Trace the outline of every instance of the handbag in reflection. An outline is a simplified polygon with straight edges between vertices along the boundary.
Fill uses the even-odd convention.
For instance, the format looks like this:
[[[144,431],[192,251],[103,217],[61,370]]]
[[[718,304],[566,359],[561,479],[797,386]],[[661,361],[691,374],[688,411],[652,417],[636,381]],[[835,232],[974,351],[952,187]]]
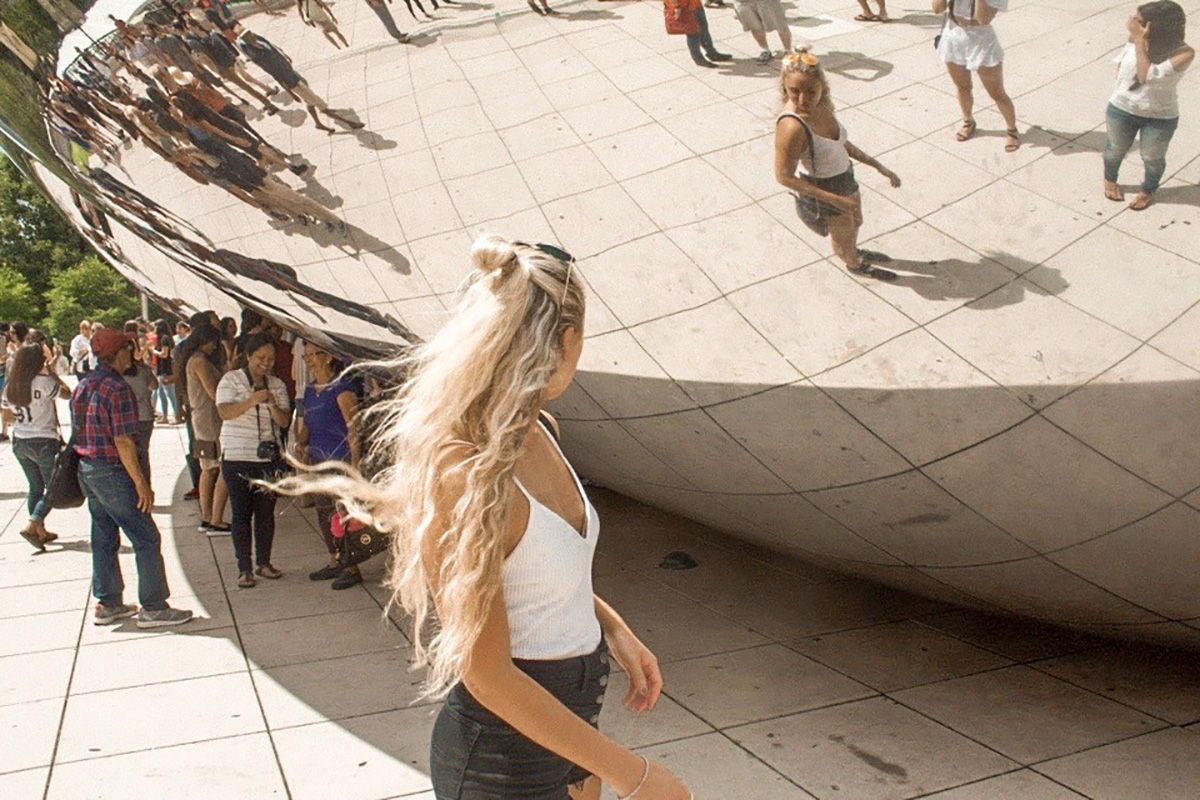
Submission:
[[[696,35],[700,33],[699,23],[692,9],[684,6],[677,6],[664,2],[664,17],[666,32],[671,35]],[[677,18],[675,13],[677,7],[680,12]],[[687,0],[678,0],[683,3]]]
[[[795,204],[798,217],[813,232],[822,237],[828,236],[828,217],[826,204],[814,196],[794,193]],[[813,159],[813,171],[816,172],[816,153],[812,131],[804,120],[800,121],[806,133],[809,149]]]
[[[390,544],[390,538],[359,521],[339,512],[332,516],[330,524],[332,536],[342,542],[342,566],[352,566],[364,562],[373,556],[386,550]]]

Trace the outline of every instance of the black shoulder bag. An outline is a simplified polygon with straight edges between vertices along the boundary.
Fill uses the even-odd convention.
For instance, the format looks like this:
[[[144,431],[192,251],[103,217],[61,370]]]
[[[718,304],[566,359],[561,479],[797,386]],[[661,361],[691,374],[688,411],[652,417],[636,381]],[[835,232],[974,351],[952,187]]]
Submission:
[[[87,408],[91,396],[83,406],[84,420],[76,421],[72,415],[72,434],[65,444],[60,441],[55,456],[49,480],[45,488],[45,501],[50,508],[57,510],[76,508],[84,504],[85,496],[79,483],[78,472],[80,458],[75,449],[79,432],[86,420]]]
[[[794,193],[797,214],[801,221],[812,231],[822,237],[828,236],[828,219],[825,212],[826,206],[819,200],[813,196]],[[804,121],[796,117],[801,124],[805,131],[808,145],[812,158],[813,173],[817,171],[814,137],[812,130]]]

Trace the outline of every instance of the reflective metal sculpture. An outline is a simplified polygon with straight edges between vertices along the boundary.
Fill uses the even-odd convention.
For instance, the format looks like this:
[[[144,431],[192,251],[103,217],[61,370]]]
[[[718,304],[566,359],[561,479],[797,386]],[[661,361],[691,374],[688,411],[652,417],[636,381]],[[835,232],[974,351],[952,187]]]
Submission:
[[[868,30],[832,16],[806,17],[852,137],[904,177],[898,192],[864,179],[865,241],[894,255],[901,280],[884,286],[851,278],[801,224],[771,175],[777,73],[746,58],[716,70],[695,70],[680,40],[664,35],[657,3],[571,4],[551,14],[468,3],[407,7],[371,0],[240,6],[152,4],[104,33],[102,1],[78,30],[79,9],[64,0],[0,0],[0,143],[114,266],[169,310],[250,306],[351,356],[413,343],[440,325],[475,235],[486,230],[531,241],[558,241],[576,255],[591,291],[587,350],[576,387],[557,410],[580,469],[607,486],[742,537],[916,592],[1095,630],[1193,646],[1200,640],[1200,396],[1200,267],[1195,262],[1195,167],[1178,174],[1144,215],[1120,214],[1097,197],[1104,88],[1087,83],[1119,40],[1124,4],[1087,0],[1087,23],[1037,21],[1081,34],[1056,39],[1052,75],[1037,58],[1038,38],[1005,68],[1019,90],[1018,109],[1040,122],[1011,157],[984,135],[960,146],[945,134],[958,112],[930,64],[928,19]],[[714,33],[736,52],[757,51],[729,15],[711,14]],[[1200,151],[1194,136],[1172,145],[1180,165]],[[401,30],[419,10],[439,17],[415,32]]]

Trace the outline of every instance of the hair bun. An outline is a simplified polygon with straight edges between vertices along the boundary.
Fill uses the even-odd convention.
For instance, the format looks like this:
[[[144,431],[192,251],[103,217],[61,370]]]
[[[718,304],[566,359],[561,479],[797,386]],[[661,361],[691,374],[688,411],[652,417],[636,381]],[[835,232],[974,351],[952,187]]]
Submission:
[[[483,275],[494,276],[499,280],[503,280],[511,275],[521,264],[513,242],[494,234],[485,234],[474,242],[472,248],[472,259],[474,268]]]

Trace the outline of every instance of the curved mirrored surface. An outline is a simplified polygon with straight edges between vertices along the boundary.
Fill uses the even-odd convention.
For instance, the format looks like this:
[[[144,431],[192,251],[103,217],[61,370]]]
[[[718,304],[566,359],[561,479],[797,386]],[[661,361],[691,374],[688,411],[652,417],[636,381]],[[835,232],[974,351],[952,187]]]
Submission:
[[[862,169],[865,246],[890,254],[898,280],[886,284],[851,277],[799,219],[772,172],[779,75],[728,10],[709,10],[713,35],[736,59],[711,70],[694,67],[681,38],[665,35],[659,3],[560,3],[549,16],[520,5],[459,4],[318,3],[174,12],[157,4],[118,27],[99,3],[67,38],[78,12],[61,0],[14,0],[0,59],[0,140],[114,266],[171,311],[249,305],[350,355],[411,343],[437,329],[479,232],[560,243],[576,256],[590,289],[588,343],[577,385],[557,408],[580,471],[621,492],[705,522],[724,532],[928,595],[1106,632],[1195,645],[1200,617],[1200,438],[1195,416],[1200,359],[1200,271],[1195,250],[1199,138],[1181,128],[1156,205],[1136,215],[1098,193],[1111,55],[1123,42],[1127,3],[1072,0],[1015,9],[997,20],[1022,129],[1022,148],[1006,154],[998,114],[981,109],[977,136],[959,144],[953,93],[929,44],[941,20],[913,11],[887,26],[865,26],[806,3],[788,15],[825,64],[841,119],[854,142],[901,175],[900,189]],[[1200,99],[1185,80],[1180,102]]]

